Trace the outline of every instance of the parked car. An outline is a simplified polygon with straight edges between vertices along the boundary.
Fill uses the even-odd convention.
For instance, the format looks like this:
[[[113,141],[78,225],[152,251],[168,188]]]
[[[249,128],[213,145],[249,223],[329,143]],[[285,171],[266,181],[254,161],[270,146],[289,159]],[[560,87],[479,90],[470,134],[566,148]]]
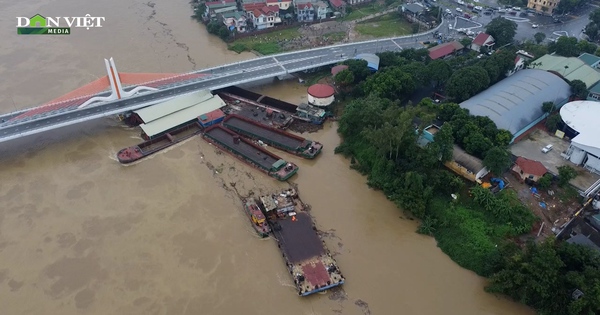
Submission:
[[[447,14],[451,14],[452,13],[450,9],[446,9],[445,11]]]
[[[548,152],[552,151],[553,147],[553,146],[554,145],[550,144],[548,145],[541,149],[543,150],[540,150],[544,153],[548,153]]]
[[[456,10],[458,12],[463,12],[463,10],[462,9],[457,7]]]
[[[538,25],[536,24],[532,24],[532,28],[538,28]]]

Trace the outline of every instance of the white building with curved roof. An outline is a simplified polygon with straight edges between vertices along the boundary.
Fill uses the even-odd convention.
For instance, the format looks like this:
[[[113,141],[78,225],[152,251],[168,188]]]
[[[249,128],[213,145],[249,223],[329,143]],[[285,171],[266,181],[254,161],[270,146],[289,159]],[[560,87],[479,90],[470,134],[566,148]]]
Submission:
[[[571,144],[565,153],[565,158],[577,165],[581,165],[590,171],[600,174],[600,103],[593,101],[574,101],[568,103],[561,108],[560,112],[561,118],[566,125],[574,131],[577,135],[571,139]]]
[[[534,69],[524,69],[497,83],[485,90],[460,104],[461,107],[469,110],[470,114],[478,116],[487,116],[496,124],[498,128],[510,131],[513,135],[512,141],[539,122],[547,116],[542,110],[542,103],[547,102],[554,102],[558,108],[566,103],[571,93],[570,85],[558,76],[547,71]]]

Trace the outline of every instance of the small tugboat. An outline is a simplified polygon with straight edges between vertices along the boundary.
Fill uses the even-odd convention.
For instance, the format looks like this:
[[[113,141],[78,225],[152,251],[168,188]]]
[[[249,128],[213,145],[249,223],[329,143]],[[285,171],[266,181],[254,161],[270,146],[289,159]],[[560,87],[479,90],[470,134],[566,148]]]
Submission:
[[[271,231],[271,229],[266,220],[266,218],[262,212],[253,198],[248,198],[244,203],[244,208],[247,213],[254,228],[260,237],[261,236],[263,238],[268,237]]]

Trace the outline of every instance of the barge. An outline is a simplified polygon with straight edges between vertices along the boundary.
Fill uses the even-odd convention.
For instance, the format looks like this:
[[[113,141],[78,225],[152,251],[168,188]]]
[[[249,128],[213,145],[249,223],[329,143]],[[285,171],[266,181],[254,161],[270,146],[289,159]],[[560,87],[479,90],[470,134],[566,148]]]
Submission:
[[[251,222],[257,234],[263,238],[268,237],[271,232],[271,229],[263,213],[260,209],[256,202],[253,198],[248,198],[250,199],[243,200],[244,205],[244,209],[249,216]]]
[[[334,259],[317,233],[313,222],[309,214],[305,212],[306,207],[300,199],[295,189],[291,189],[281,193],[259,197],[258,204],[266,214],[274,236],[281,251],[287,267],[294,281],[295,286],[300,296],[306,296],[333,288],[344,284],[345,280]]]
[[[235,86],[233,86],[216,91],[222,99],[231,104],[237,104],[254,108],[266,108],[283,115],[286,117],[290,116],[295,119],[314,124],[321,125],[327,118],[327,114],[325,110],[308,104],[302,104],[299,106],[263,95],[246,90]]]
[[[284,131],[258,123],[249,119],[235,114],[231,114],[226,117],[223,123],[224,126],[243,136],[263,142],[274,147],[299,156],[309,159],[315,158],[322,150],[323,146],[321,143],[306,139]]]
[[[158,137],[121,150],[117,154],[117,158],[121,164],[127,164],[141,159],[189,138],[199,134],[202,132],[202,128],[198,122],[195,122],[188,124],[174,130],[166,133]]]
[[[231,153],[238,158],[268,174],[270,176],[279,180],[284,181],[293,176],[298,170],[298,166],[292,163],[286,161],[274,154],[244,138],[232,131],[220,125],[214,125],[205,130],[204,134],[204,138],[211,143],[223,150]]]

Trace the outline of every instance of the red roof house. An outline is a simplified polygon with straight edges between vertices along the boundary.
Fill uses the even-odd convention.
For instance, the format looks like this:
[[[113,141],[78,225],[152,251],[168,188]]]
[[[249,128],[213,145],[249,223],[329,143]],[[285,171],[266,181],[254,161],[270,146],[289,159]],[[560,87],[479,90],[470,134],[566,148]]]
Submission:
[[[479,33],[475,38],[471,44],[470,48],[478,52],[480,51],[482,47],[492,47],[495,43],[494,44],[494,39],[491,35],[484,33]]]
[[[329,2],[332,7],[336,9],[340,9],[344,7],[345,6],[345,2],[342,0],[329,0]]]
[[[458,51],[462,50],[464,47],[463,45],[456,41],[446,43],[442,44],[429,48],[429,55],[432,60],[443,58],[444,58],[453,54]]]
[[[515,174],[519,178],[523,181],[528,180],[535,182],[545,174],[548,172],[546,168],[542,163],[538,161],[532,160],[522,157],[518,157],[512,170]]]

